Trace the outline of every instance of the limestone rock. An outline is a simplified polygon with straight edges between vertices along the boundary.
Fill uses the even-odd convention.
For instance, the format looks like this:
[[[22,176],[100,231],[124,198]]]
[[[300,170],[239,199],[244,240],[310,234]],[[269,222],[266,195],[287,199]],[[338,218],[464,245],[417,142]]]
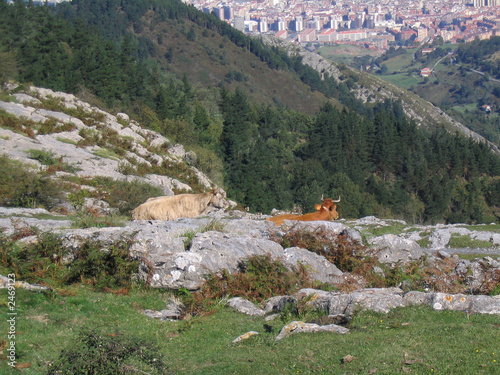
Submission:
[[[321,326],[317,324],[311,323],[306,323],[299,321],[293,321],[282,328],[282,329],[278,335],[275,339],[277,341],[281,340],[293,334],[302,333],[327,332],[329,332],[341,334],[345,334],[349,332],[349,329],[334,324]]]
[[[272,297],[265,302],[264,311],[265,313],[269,313],[279,311],[283,311],[288,304],[296,305],[297,301],[297,298],[293,296],[274,296],[276,297]]]
[[[386,264],[395,264],[399,262],[407,263],[409,261],[418,259],[423,256],[423,252],[419,245],[416,242],[390,234],[387,234],[382,236],[373,238],[369,240],[370,245],[372,245],[372,252],[377,258],[379,262]]]
[[[332,284],[339,281],[337,277],[343,274],[338,268],[324,257],[308,250],[296,247],[285,249],[283,254],[285,263],[295,266],[300,262],[311,274],[314,279],[320,282]]]
[[[244,334],[239,336],[231,342],[234,344],[238,343],[242,341],[250,338],[251,337],[260,334],[256,331],[249,331]]]
[[[256,306],[251,302],[243,298],[239,297],[235,297],[228,300],[226,306],[231,308],[242,313],[253,316],[261,316],[266,315],[264,311]]]

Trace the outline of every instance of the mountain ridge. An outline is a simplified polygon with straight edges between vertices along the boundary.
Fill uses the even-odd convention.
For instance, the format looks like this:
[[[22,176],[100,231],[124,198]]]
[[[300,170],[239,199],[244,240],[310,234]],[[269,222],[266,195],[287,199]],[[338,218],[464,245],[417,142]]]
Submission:
[[[351,75],[355,75],[363,77],[356,81],[362,83],[350,89],[355,93],[356,98],[367,104],[387,99],[399,101],[400,100],[406,115],[417,123],[418,126],[432,129],[440,124],[450,132],[457,131],[478,141],[487,143],[496,154],[500,156],[500,148],[479,134],[453,118],[441,109],[430,102],[411,92],[403,89],[392,83],[383,80],[375,76],[355,69],[347,65],[343,65],[341,70],[335,62],[330,61],[318,54],[270,35],[267,35],[262,38],[266,43],[272,46],[278,46],[285,49],[290,56],[298,55],[302,57],[302,61],[313,68],[318,72],[322,74],[327,73],[338,82],[343,82],[340,78],[344,71],[349,71]]]

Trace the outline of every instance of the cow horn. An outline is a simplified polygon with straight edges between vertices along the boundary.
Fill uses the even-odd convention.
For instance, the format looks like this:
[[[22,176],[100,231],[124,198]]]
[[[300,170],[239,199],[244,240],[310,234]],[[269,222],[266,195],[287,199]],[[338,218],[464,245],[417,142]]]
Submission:
[[[324,194],[322,194],[321,199],[322,202],[324,199]]]
[[[335,203],[336,203],[340,202],[341,198],[340,195],[338,200],[331,200]]]

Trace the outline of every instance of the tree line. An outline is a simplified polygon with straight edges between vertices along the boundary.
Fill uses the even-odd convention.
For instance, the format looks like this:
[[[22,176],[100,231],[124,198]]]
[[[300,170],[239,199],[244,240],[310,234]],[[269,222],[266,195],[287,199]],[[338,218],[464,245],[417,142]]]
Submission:
[[[360,104],[346,85],[329,78],[320,79],[319,74],[285,53],[248,37],[216,19],[176,0],[116,0],[112,1],[78,0],[55,7],[33,5],[17,0],[12,4],[0,0],[0,65],[12,67],[10,75],[20,81],[73,93],[90,92],[108,104],[129,112],[143,124],[195,150],[199,154],[198,166],[226,188],[230,197],[255,212],[267,213],[274,208],[288,209],[298,205],[309,212],[322,197],[340,198],[339,211],[342,217],[359,217],[369,215],[399,217],[415,222],[482,222],[494,220],[500,209],[500,159],[485,145],[443,130],[427,133],[409,120],[398,102],[388,101],[371,106]],[[282,107],[256,103],[240,90],[230,92],[224,88],[207,88],[190,82],[189,78],[166,74],[152,57],[150,44],[135,36],[127,25],[139,24],[145,11],[157,12],[160,18],[179,19],[196,23],[230,38],[236,45],[253,51],[273,69],[291,69],[314,89],[320,90],[330,97],[342,98],[343,110],[326,103],[317,114],[309,115]]]

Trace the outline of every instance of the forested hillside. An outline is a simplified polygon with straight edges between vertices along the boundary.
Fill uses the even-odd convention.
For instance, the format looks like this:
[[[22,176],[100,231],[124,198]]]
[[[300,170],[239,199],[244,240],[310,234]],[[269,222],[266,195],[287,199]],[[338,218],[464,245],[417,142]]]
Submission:
[[[365,56],[353,59],[353,65],[359,66],[362,64],[377,67],[370,71],[378,77],[406,89],[431,102],[459,122],[497,146],[500,146],[500,36],[494,36],[489,39],[463,43],[452,44],[444,43],[438,38],[430,45],[425,45],[407,49],[402,47],[398,48],[392,47],[382,55],[376,58]],[[420,71],[425,68],[432,69],[432,74],[427,77],[421,77]],[[357,53],[362,54],[362,50]]]
[[[295,203],[309,212],[322,195],[334,198],[341,196],[340,217],[356,217],[372,215],[399,217],[416,222],[477,222],[492,221],[500,215],[500,160],[488,147],[461,136],[438,131],[431,134],[420,129],[406,117],[399,103],[386,102],[367,106],[357,101],[349,90],[349,80],[339,83],[328,77],[323,81],[318,73],[276,48],[272,48],[235,30],[212,15],[204,14],[176,0],[75,1],[54,7],[26,5],[22,0],[9,5],[5,0],[0,0],[0,82],[10,79],[77,94],[116,111],[125,111],[141,123],[194,150],[198,155],[197,165],[227,190],[229,196],[253,211],[268,212],[273,208],[291,208]]]

